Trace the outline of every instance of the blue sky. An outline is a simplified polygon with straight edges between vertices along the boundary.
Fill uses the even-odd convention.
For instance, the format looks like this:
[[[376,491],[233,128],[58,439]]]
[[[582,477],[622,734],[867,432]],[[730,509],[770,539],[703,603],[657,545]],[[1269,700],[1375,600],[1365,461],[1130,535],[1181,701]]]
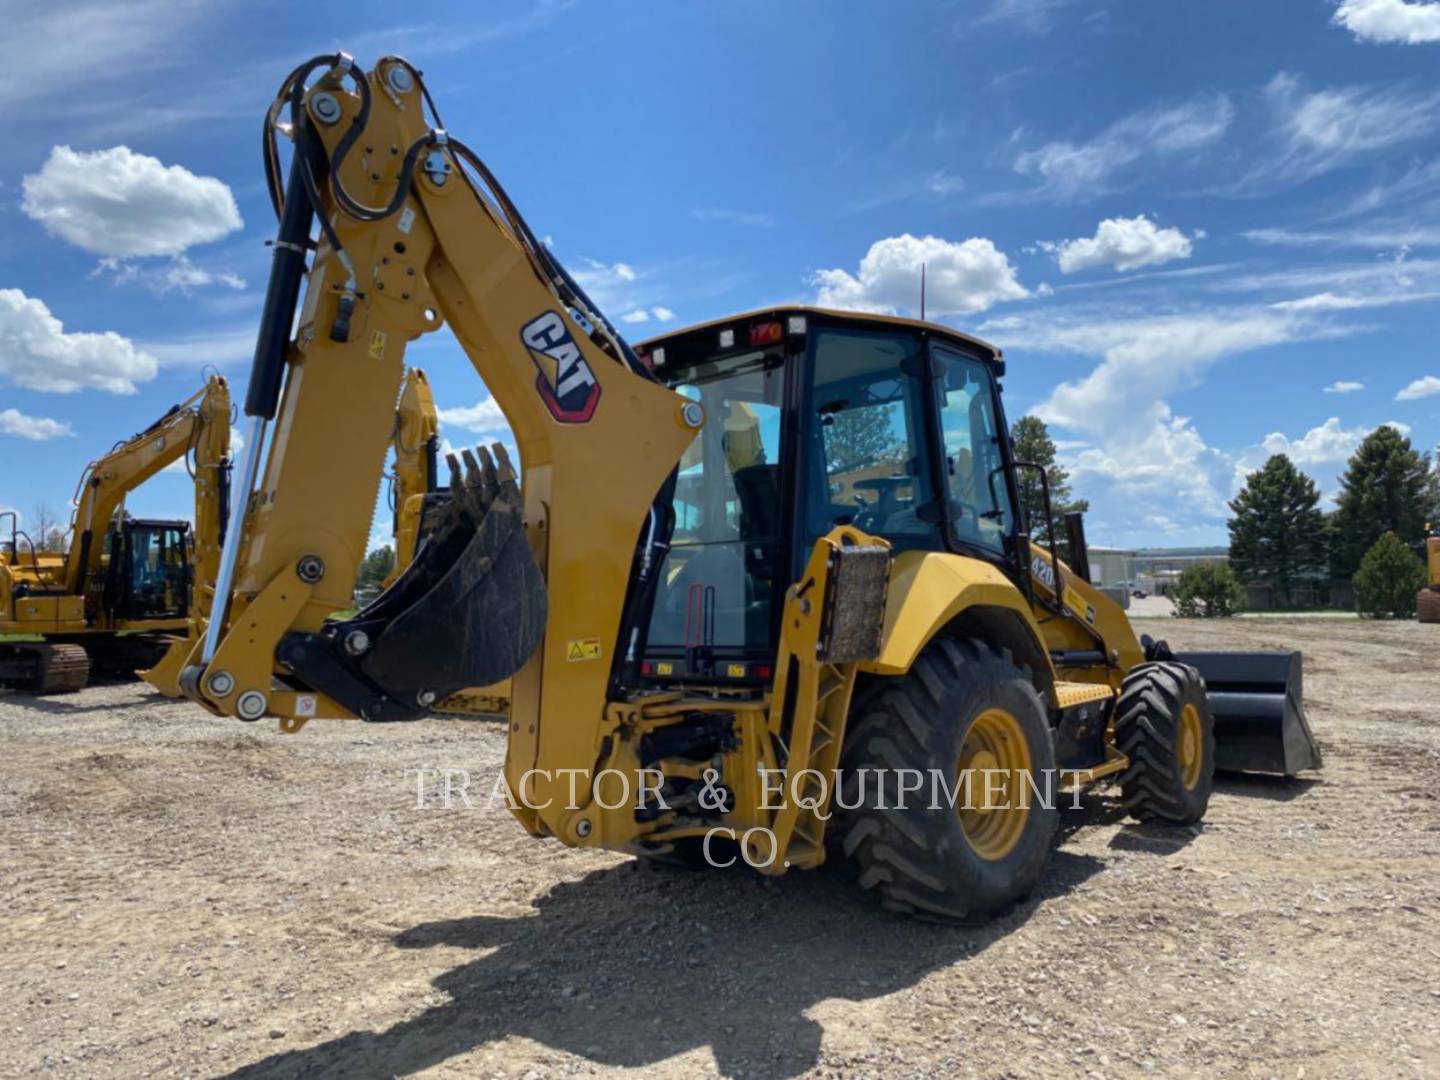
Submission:
[[[345,47],[363,63],[400,51],[423,68],[449,127],[484,155],[535,226],[632,338],[768,303],[803,300],[913,314],[918,262],[928,263],[930,314],[1006,347],[1008,412],[1044,415],[1093,510],[1088,526],[1094,543],[1166,545],[1224,542],[1225,500],[1271,450],[1287,450],[1329,496],[1349,452],[1377,424],[1396,421],[1425,450],[1440,441],[1440,3],[1396,0],[959,0],[949,3],[427,3],[410,22],[394,4],[34,3],[0,0],[9,45],[0,90],[6,132],[0,202],[0,506],[64,508],[84,463],[198,388],[205,365],[216,365],[243,389],[274,232],[258,156],[260,118],[284,72],[315,52]],[[410,358],[430,373],[448,437],[463,444],[496,435],[496,412],[459,349],[443,331],[411,348]],[[140,515],[189,516],[190,495],[184,473],[158,476],[129,505]]]

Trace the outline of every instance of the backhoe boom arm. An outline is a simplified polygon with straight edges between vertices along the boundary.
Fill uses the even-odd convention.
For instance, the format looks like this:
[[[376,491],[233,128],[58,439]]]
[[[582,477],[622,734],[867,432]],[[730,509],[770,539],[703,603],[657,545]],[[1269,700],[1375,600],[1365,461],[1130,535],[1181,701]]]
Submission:
[[[279,101],[291,103],[295,153],[282,207],[282,224],[303,218],[291,200],[315,197],[327,226],[305,279],[297,335],[286,347],[283,373],[267,360],[279,324],[291,325],[285,303],[296,251],[278,247],[246,410],[260,428],[273,401],[274,419],[256,489],[237,489],[238,519],[225,555],[235,567],[200,667],[186,673],[186,690],[216,712],[252,719],[275,714],[291,729],[315,716],[410,719],[451,689],[514,675],[508,774],[518,778],[541,759],[548,770],[591,767],[621,635],[638,544],[658,540],[652,504],[704,419],[697,406],[655,382],[584,301],[533,238],[473,152],[425,125],[419,75],[404,61],[387,57],[367,76],[342,55],[302,65],[295,79],[327,69],[308,91],[292,78]],[[348,606],[368,535],[409,341],[448,325],[509,421],[523,466],[523,483],[480,463],[451,479],[454,513],[410,571],[351,621],[326,623]],[[474,663],[516,641],[538,641],[538,649],[483,667]],[[485,196],[466,169],[478,172],[492,192]],[[539,588],[540,623],[526,592]]]

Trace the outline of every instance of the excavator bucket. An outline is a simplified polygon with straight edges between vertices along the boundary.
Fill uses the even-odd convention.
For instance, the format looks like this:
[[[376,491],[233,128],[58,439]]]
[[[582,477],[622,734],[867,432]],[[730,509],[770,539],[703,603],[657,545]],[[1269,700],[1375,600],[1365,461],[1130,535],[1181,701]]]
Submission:
[[[370,720],[413,720],[459,689],[496,683],[519,670],[542,641],[547,612],[545,582],[526,538],[517,481],[504,448],[493,448],[499,465],[484,448],[478,449],[479,461],[466,449],[464,469],[450,454],[451,497],[434,532],[423,543],[409,567],[378,597],[349,620],[330,622],[320,634],[288,634],[278,650],[279,659],[313,686]]]
[[[1321,756],[1303,709],[1301,652],[1267,651],[1245,652],[1202,651],[1177,653],[1173,659],[1196,668],[1204,679],[1214,718],[1217,768],[1221,770],[1274,773],[1292,776],[1304,770],[1320,768]]]

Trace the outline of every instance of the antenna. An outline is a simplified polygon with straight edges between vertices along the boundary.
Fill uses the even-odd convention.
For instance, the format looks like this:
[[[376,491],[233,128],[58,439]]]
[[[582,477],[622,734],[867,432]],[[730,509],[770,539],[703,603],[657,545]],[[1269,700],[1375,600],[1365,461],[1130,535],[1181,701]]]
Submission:
[[[926,283],[926,264],[922,262],[922,267],[920,297],[920,320],[925,321]]]

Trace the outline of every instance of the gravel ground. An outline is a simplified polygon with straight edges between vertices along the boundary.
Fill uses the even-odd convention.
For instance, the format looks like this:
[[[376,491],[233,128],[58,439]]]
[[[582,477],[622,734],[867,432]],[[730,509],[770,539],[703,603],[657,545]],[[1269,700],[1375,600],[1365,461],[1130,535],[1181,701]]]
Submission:
[[[1103,789],[1065,817],[1066,839],[1034,899],[978,929],[919,925],[877,910],[843,865],[769,881],[743,872],[671,873],[527,838],[504,811],[482,808],[504,754],[500,727],[474,719],[391,727],[314,723],[298,736],[213,719],[192,705],[160,701],[138,685],[98,687],[64,698],[0,697],[4,760],[0,799],[0,1001],[0,1075],[452,1075],[526,1078],[633,1071],[641,1075],[821,1076],[1042,1075],[1440,1076],[1440,715],[1434,626],[1269,619],[1206,624],[1157,619],[1140,627],[1181,647],[1302,647],[1309,714],[1326,756],[1325,771],[1309,781],[1222,780],[1203,828],[1176,830],[1128,823]],[[416,768],[469,768],[476,808],[416,808]]]

